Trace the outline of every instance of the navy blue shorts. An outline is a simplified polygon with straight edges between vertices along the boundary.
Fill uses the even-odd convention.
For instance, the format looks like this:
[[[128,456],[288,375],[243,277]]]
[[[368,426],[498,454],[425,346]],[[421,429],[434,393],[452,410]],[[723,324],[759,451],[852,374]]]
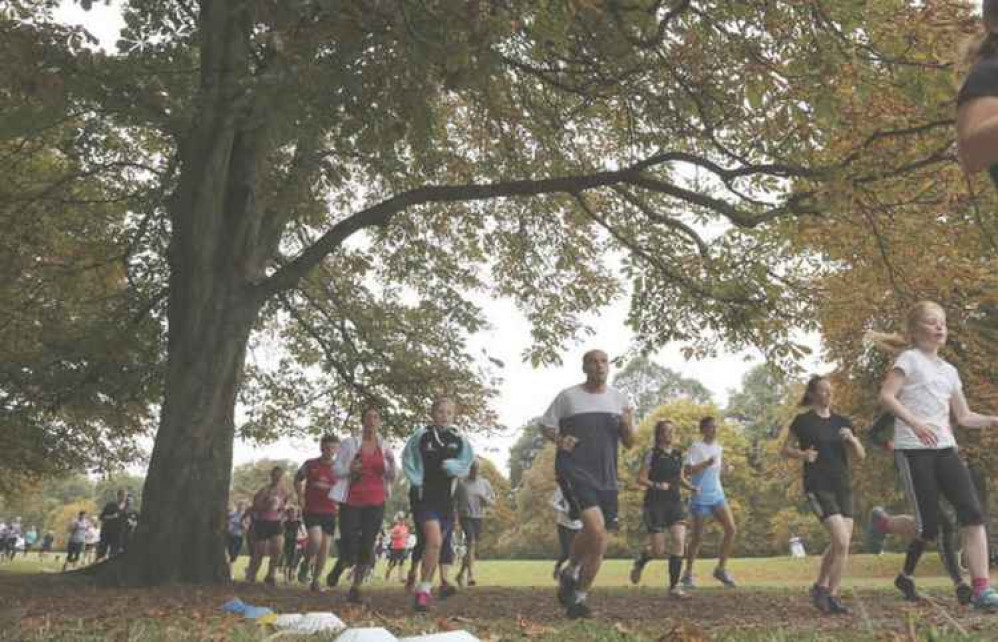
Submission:
[[[618,491],[598,489],[590,485],[565,475],[558,475],[558,483],[569,506],[569,518],[574,519],[580,519],[581,513],[586,510],[595,507],[599,508],[602,513],[606,530],[610,532],[615,532],[619,531],[618,506]]]

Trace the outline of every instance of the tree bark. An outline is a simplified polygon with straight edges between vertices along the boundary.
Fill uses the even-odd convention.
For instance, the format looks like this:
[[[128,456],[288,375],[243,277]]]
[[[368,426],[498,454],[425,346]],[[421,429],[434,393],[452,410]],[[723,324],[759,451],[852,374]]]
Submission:
[[[134,539],[125,554],[96,570],[99,581],[117,585],[147,585],[183,582],[206,584],[229,582],[230,572],[225,552],[227,512],[234,437],[234,411],[249,337],[264,299],[252,284],[263,271],[264,251],[273,241],[261,234],[261,213],[255,198],[259,169],[267,154],[266,118],[261,120],[248,83],[248,37],[251,25],[245,2],[220,0],[202,3],[202,69],[199,101],[194,122],[180,147],[181,169],[179,183],[168,205],[172,229],[169,253],[170,283],[167,367],[161,416],[143,492],[143,509]]]

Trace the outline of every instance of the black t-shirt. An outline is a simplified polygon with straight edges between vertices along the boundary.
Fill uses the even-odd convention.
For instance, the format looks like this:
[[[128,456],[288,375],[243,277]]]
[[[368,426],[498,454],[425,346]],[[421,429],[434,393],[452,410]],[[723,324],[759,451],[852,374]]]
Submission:
[[[443,464],[445,460],[459,457],[465,445],[462,437],[455,429],[431,426],[423,434],[418,444],[419,452],[423,465],[423,482],[421,493],[417,495],[417,504],[421,509],[439,512],[454,513],[454,495],[455,479],[444,470]]]
[[[645,456],[644,465],[648,470],[648,480],[654,483],[663,482],[669,483],[669,488],[665,490],[650,488],[646,489],[644,501],[646,505],[654,503],[675,502],[680,501],[680,479],[683,466],[683,454],[679,449],[663,450],[654,446]]]
[[[812,410],[796,416],[790,427],[791,433],[796,436],[801,450],[813,448],[819,453],[815,463],[804,462],[804,489],[808,491],[833,490],[849,485],[849,471],[845,445],[839,431],[844,427],[854,431],[850,420],[832,412],[828,418],[821,417]]]
[[[998,56],[988,56],[979,60],[974,64],[960,89],[957,99],[958,106],[977,98],[986,97],[998,97]],[[998,165],[992,165],[989,169],[989,174],[994,184],[998,187]]]
[[[111,501],[106,504],[99,517],[102,531],[109,535],[116,535],[120,533],[124,525],[124,513],[120,504],[115,501]]]

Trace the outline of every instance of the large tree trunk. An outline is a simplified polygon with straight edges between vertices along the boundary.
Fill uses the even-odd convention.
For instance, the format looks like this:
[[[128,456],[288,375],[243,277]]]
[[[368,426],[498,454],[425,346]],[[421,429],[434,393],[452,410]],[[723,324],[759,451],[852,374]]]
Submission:
[[[226,552],[226,511],[231,477],[235,406],[249,337],[264,300],[254,285],[276,243],[275,233],[261,233],[262,217],[255,198],[259,169],[266,156],[266,119],[260,117],[248,78],[248,37],[251,25],[246,2],[217,0],[202,3],[201,22],[202,68],[199,99],[193,124],[180,149],[181,175],[169,205],[171,223],[168,358],[162,412],[143,492],[143,508],[137,531],[126,553],[97,571],[99,579],[115,584],[148,585],[175,582],[210,583],[228,582],[230,578]]]

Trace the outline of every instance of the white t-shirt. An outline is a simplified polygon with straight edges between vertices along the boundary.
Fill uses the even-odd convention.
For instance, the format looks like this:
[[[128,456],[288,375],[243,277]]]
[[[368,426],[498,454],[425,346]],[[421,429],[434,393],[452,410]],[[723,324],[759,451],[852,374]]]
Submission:
[[[933,358],[916,349],[909,349],[899,354],[892,368],[903,371],[906,379],[897,396],[898,401],[908,410],[937,432],[938,438],[937,446],[930,447],[920,441],[911,426],[899,417],[895,418],[894,448],[899,450],[910,449],[941,449],[955,447],[956,443],[950,419],[950,402],[954,394],[963,389],[957,370],[942,358]]]
[[[722,446],[716,440],[709,444],[702,441],[694,442],[687,451],[684,463],[688,466],[695,466],[714,457],[714,464],[693,475],[690,483],[700,488],[700,492],[691,497],[693,501],[700,504],[715,504],[724,500],[725,496],[720,478],[723,450]]]

